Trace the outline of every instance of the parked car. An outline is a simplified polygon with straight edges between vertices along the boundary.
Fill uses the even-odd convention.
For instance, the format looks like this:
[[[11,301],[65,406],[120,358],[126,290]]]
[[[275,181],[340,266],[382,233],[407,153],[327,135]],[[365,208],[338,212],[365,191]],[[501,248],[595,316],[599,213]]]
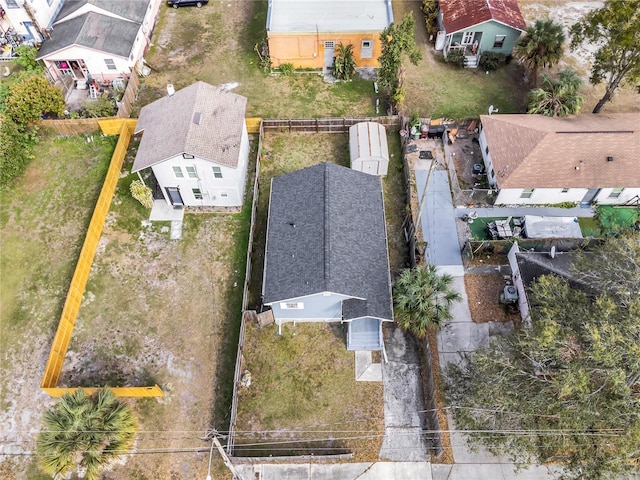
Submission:
[[[184,6],[195,6],[199,8],[207,4],[209,0],[167,0],[167,5],[171,7],[176,8]]]

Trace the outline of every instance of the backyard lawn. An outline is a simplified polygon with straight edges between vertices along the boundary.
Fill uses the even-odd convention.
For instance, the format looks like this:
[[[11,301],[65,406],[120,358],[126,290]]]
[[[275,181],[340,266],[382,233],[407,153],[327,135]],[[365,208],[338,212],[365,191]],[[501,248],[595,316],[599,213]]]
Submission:
[[[281,337],[277,336],[275,326],[261,330],[248,322],[244,351],[245,367],[252,373],[251,388],[240,390],[237,422],[238,436],[236,444],[267,443],[277,440],[293,442],[280,447],[291,453],[340,453],[353,450],[360,461],[376,460],[381,438],[376,437],[345,441],[338,440],[339,434],[323,434],[332,441],[309,443],[307,439],[322,437],[317,430],[365,430],[380,432],[383,427],[382,384],[355,382],[354,353],[347,351],[341,325],[286,325]],[[349,166],[348,134],[268,133],[264,135],[260,171],[259,195],[254,242],[249,308],[258,308],[260,298],[270,183],[272,177],[324,162]],[[383,181],[391,269],[394,276],[405,266],[407,252],[401,228],[404,212],[404,189],[399,137],[396,133],[388,133],[391,160],[387,176]],[[242,455],[276,455],[284,452],[267,446],[258,446],[256,451],[244,450]],[[294,440],[303,442],[295,449]],[[349,428],[335,427],[345,423]],[[259,432],[252,436],[248,430]],[[301,433],[295,430],[312,430]]]

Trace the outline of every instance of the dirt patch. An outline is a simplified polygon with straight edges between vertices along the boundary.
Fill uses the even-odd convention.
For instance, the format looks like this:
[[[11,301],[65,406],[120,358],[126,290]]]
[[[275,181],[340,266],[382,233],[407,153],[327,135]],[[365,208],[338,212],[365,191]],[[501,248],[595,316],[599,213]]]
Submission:
[[[465,286],[468,298],[468,305],[471,312],[472,320],[477,323],[498,322],[503,323],[513,321],[517,326],[520,316],[517,310],[510,309],[499,302],[499,296],[505,285],[505,281],[503,277],[499,272],[494,274],[467,274],[464,276]]]

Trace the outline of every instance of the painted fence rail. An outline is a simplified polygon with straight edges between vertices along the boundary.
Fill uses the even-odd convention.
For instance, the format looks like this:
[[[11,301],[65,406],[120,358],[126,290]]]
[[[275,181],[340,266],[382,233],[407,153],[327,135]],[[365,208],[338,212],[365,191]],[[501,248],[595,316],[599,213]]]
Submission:
[[[383,117],[350,117],[328,118],[304,119],[263,119],[262,126],[264,132],[275,132],[279,131],[286,132],[325,133],[348,133],[349,128],[356,123],[365,122],[376,122],[388,127],[400,127],[400,116],[385,116]]]
[[[41,383],[42,390],[54,398],[81,388],[91,393],[98,387],[88,387],[66,388],[57,387],[65,358],[97,248],[103,228],[116,188],[129,143],[136,124],[136,119],[105,120],[103,133],[115,130],[119,126],[119,139],[112,156],[111,162],[99,197],[94,210],[70,285],[57,330],[52,345]],[[120,387],[112,389],[116,395],[125,396],[162,396],[164,392],[156,385],[141,387]]]

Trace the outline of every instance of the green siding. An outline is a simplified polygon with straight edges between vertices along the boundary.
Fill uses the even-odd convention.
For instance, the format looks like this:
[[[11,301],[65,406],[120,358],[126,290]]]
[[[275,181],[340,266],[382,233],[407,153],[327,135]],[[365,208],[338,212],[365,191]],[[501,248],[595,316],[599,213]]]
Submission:
[[[465,32],[474,32],[476,41],[480,37],[479,46],[483,52],[491,51],[508,55],[512,53],[516,41],[522,33],[518,30],[494,21],[489,21],[453,34],[451,44],[460,43]],[[495,40],[497,35],[506,35],[502,48],[494,47]]]

